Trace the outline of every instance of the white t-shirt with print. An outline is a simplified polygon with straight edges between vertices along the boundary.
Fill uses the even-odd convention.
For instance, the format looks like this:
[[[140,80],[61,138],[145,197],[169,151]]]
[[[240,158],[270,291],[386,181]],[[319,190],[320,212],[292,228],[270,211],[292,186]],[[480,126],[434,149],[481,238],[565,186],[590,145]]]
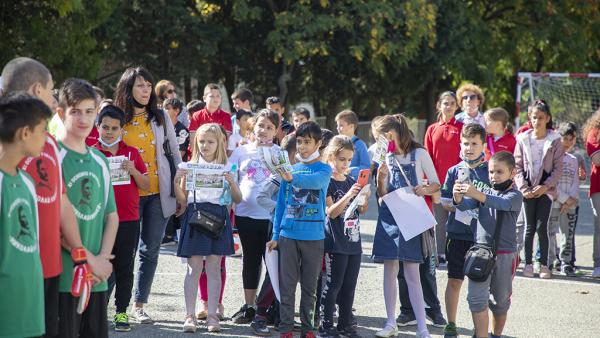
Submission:
[[[543,150],[546,138],[541,139],[537,139],[533,136],[532,132],[529,137],[530,137],[530,145],[532,157],[532,167],[533,171],[532,175],[536,176],[539,174],[542,167],[543,154]]]

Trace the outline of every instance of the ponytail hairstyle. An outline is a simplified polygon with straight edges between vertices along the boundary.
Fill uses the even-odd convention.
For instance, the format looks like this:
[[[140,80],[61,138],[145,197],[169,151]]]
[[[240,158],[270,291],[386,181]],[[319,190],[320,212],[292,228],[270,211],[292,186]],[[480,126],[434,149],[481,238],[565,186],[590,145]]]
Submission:
[[[458,101],[455,93],[451,91],[445,91],[439,95],[436,105],[436,109],[438,113],[438,119],[440,116],[441,113],[442,115],[442,110],[441,105],[444,98],[449,97],[453,98],[455,102],[456,107],[458,108]],[[456,113],[456,108],[455,111]]]
[[[202,124],[197,130],[194,139],[195,145],[194,149],[192,153],[191,162],[198,162],[201,157],[200,148],[198,144],[199,139],[201,135],[210,134],[217,140],[217,147],[214,161],[219,164],[227,164],[228,158],[226,152],[226,135],[222,126],[218,124],[214,123]]]
[[[534,110],[538,110],[544,112],[550,118],[546,125],[546,129],[548,130],[553,129],[553,123],[552,116],[550,112],[550,108],[546,101],[543,99],[539,99],[534,101],[534,102],[531,106],[531,112],[533,113]]]
[[[336,135],[330,140],[327,146],[324,151],[324,155],[323,158],[327,163],[331,163],[334,159],[341,151],[345,150],[349,150],[353,152],[355,151],[353,143],[351,138],[347,136],[343,135]]]
[[[397,136],[396,145],[396,149],[398,149],[405,155],[417,148],[422,148],[422,146],[414,140],[412,131],[409,128],[405,117],[401,114],[394,115],[386,115],[379,119],[373,122],[373,130],[378,134],[385,134],[389,132],[395,132]]]

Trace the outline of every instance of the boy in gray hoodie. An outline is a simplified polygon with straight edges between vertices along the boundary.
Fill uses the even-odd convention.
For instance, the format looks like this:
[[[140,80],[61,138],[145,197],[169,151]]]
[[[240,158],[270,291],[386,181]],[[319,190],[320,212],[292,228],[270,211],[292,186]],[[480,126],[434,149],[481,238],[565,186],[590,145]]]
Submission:
[[[518,263],[517,258],[516,223],[521,207],[523,198],[521,193],[513,186],[513,179],[516,175],[515,160],[512,154],[505,152],[500,152],[493,155],[489,162],[489,177],[493,190],[487,193],[479,192],[474,185],[466,183],[455,183],[453,190],[453,199],[457,209],[462,210],[477,209],[479,213],[479,219],[473,231],[475,243],[492,245],[494,241],[494,234],[496,226],[496,215],[500,212],[504,214],[500,226],[499,240],[496,244],[496,263],[488,279],[483,282],[476,282],[469,280],[467,298],[474,322],[476,337],[488,337],[489,318],[488,313],[488,306],[492,313],[492,331],[490,338],[500,337],[507,319],[507,313],[511,303],[512,283]]]

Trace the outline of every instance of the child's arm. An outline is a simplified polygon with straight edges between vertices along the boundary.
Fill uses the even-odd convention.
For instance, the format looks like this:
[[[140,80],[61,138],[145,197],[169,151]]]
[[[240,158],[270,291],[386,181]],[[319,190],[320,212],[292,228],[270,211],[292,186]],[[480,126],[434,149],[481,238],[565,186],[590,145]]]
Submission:
[[[286,175],[282,175],[282,178],[287,181],[293,186],[297,188],[304,189],[308,189],[319,190],[325,187],[329,184],[330,178],[332,174],[332,168],[324,164],[319,170],[312,173],[306,174],[296,174]]]
[[[105,226],[102,240],[102,244],[101,249],[99,255],[103,257],[108,257],[112,255],[112,251],[117,233],[119,224],[119,220],[117,212],[113,211],[105,216]]]
[[[279,187],[280,183],[272,175],[267,181],[260,185],[258,194],[257,195],[257,203],[271,213],[274,211],[276,206],[277,206],[277,202],[272,199],[273,195],[278,192]]]
[[[227,172],[223,174],[228,183],[231,191],[232,199],[234,203],[240,203],[242,200],[242,194],[237,183],[233,178],[229,172]]]
[[[516,175],[514,179],[517,188],[522,192],[526,198],[531,188],[528,184],[525,178],[524,158],[523,149],[523,145],[521,140],[518,140],[516,146],[514,154],[515,162]]]
[[[350,166],[350,176],[356,178],[358,177],[360,170],[365,169],[369,169],[371,164],[370,159],[367,148],[364,142],[359,139],[355,144],[355,151],[356,151],[355,155],[358,161],[355,166]]]
[[[453,206],[453,191],[455,180],[455,168],[450,168],[446,175],[445,181],[441,189],[441,204],[445,210],[451,212],[455,211],[455,208]]]
[[[287,181],[282,181],[278,194],[277,203],[275,210],[275,214],[273,222],[273,227],[272,240],[267,243],[267,248],[271,251],[277,247],[277,242],[279,238],[280,231],[282,218],[286,208],[285,199],[286,192],[287,188]]]
[[[123,168],[128,171],[133,178],[138,188],[142,190],[148,190],[150,186],[150,181],[148,176],[146,175],[147,169],[143,161],[139,155],[134,154],[132,160],[127,160],[123,161]]]
[[[176,199],[178,206],[176,213],[176,216],[181,216],[187,207],[187,191],[185,190],[186,178],[186,169],[178,169],[174,179],[174,183]]]
[[[564,148],[562,144],[558,138],[557,140],[553,141],[553,145],[551,148],[553,151],[552,156],[553,168],[550,174],[542,184],[537,186],[532,189],[532,192],[536,198],[541,196],[547,192],[550,189],[557,186],[559,180],[562,173],[563,162],[564,152]]]
[[[522,205],[523,197],[521,193],[514,190],[512,190],[500,195],[495,195],[487,194],[484,202],[482,202],[484,206],[493,209],[505,211],[519,211]]]
[[[364,204],[362,206],[358,206],[358,208],[359,214],[363,215],[364,214],[367,212],[368,208],[368,200],[366,200]]]
[[[376,179],[377,196],[380,198],[387,194],[387,184],[389,172],[388,166],[384,163],[380,165],[379,165],[377,170]]]
[[[478,208],[479,204],[479,200],[473,198],[472,194],[480,193],[474,186],[469,184],[463,183],[456,183],[453,187],[453,201],[456,209],[463,211]],[[468,192],[471,192],[471,196],[468,196]],[[472,197],[470,198],[463,198],[465,197]],[[485,195],[483,198],[485,199]]]
[[[341,215],[354,197],[360,192],[361,186],[355,183],[348,192],[339,200],[334,204],[331,196],[327,196],[326,203],[326,212],[327,216],[333,219]]]

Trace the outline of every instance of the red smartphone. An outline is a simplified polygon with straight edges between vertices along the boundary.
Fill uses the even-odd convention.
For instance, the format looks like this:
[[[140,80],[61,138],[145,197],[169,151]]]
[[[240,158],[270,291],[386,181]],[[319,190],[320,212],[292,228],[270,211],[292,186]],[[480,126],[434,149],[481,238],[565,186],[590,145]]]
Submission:
[[[357,182],[360,186],[365,186],[368,182],[369,177],[370,173],[370,169],[363,169],[361,170],[360,170]]]

